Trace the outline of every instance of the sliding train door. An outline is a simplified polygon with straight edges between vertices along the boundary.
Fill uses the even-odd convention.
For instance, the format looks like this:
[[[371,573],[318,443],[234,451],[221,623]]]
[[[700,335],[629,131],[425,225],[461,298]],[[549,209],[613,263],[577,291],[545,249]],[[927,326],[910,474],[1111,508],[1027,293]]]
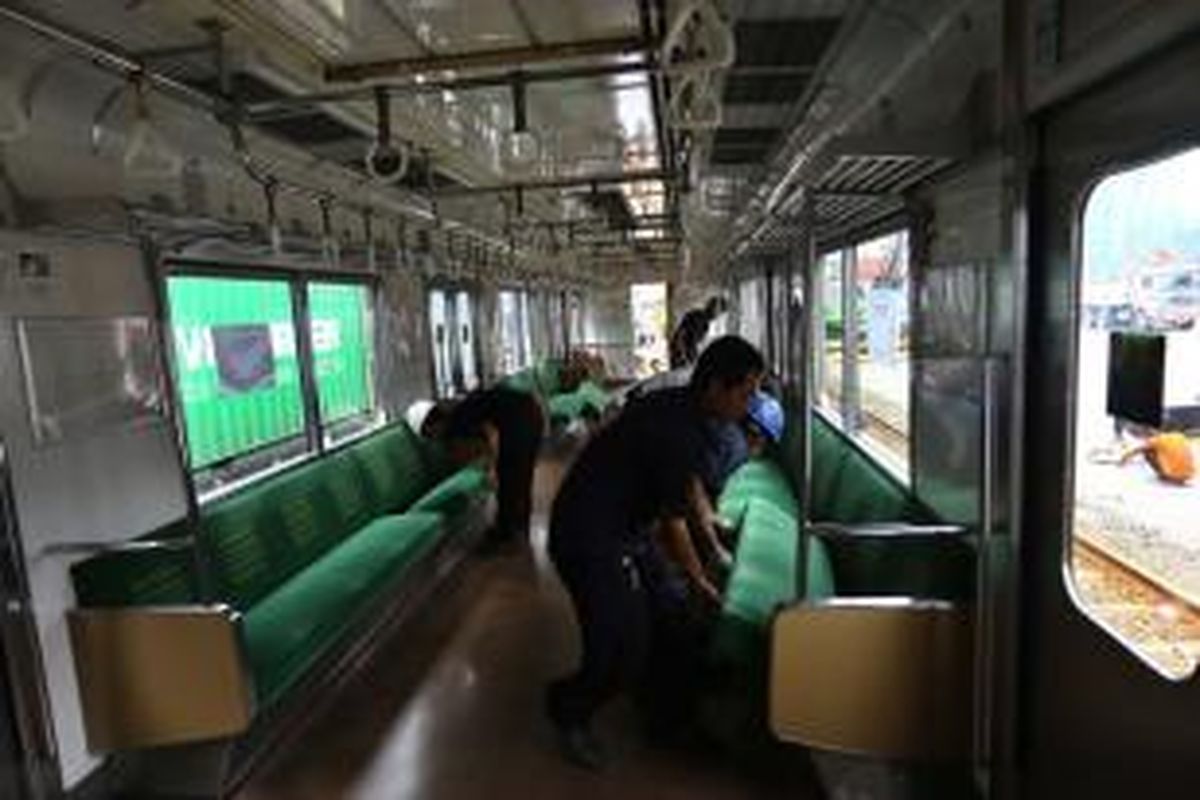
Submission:
[[[1018,740],[1021,798],[1191,798],[1200,793],[1200,681],[1195,674],[1200,657],[1200,478],[1177,483],[1183,449],[1200,447],[1200,216],[1200,42],[1193,36],[1045,113],[1037,125],[1040,154],[1030,197],[1030,249],[1023,475],[1021,670]],[[1175,431],[1173,450],[1124,458],[1160,431]]]

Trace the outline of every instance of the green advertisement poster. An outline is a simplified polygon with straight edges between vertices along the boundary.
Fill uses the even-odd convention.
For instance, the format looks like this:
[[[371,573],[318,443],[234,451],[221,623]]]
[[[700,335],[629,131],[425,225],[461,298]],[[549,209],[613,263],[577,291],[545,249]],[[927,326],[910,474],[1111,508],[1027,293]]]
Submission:
[[[309,283],[308,288],[309,310],[311,322],[315,380],[317,384],[321,417],[324,422],[329,423],[369,411],[372,405],[369,352],[370,335],[368,310],[369,294],[367,287],[355,284]]]
[[[286,281],[180,276],[168,280],[178,387],[193,470],[304,432],[304,409],[290,289]],[[322,418],[329,423],[371,409],[367,288],[349,284],[312,284],[308,285],[314,362]]]

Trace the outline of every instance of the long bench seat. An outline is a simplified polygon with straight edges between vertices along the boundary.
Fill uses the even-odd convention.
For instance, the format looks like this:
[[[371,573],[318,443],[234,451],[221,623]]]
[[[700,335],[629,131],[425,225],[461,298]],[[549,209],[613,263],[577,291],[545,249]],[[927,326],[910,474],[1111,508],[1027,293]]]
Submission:
[[[739,691],[749,702],[762,705],[762,690],[768,679],[772,623],[780,609],[800,602],[818,604],[843,597],[904,596],[953,600],[969,596],[973,563],[969,548],[950,546],[931,537],[904,539],[875,536],[822,536],[818,527],[801,527],[815,521],[848,525],[867,523],[896,523],[929,524],[937,521],[911,493],[819,413],[813,417],[810,509],[804,514],[783,467],[764,457],[747,462],[730,477],[718,501],[718,512],[738,530],[738,544],[713,635],[710,660],[719,673],[735,681]],[[806,550],[800,559],[801,541]]]
[[[444,458],[400,423],[320,459],[315,459],[204,507],[190,548],[161,548],[101,555],[76,564],[71,572],[83,621],[109,609],[229,608],[248,670],[256,715],[273,708],[323,660],[354,640],[357,622],[380,616],[382,606],[441,547],[484,528],[492,491],[485,470],[472,466],[448,474]],[[89,735],[96,750],[174,743],[209,732],[168,725],[149,741],[101,741]],[[177,522],[145,537],[159,544],[186,540],[187,526]],[[96,667],[80,652],[75,653],[81,673]],[[128,702],[139,702],[134,685]]]

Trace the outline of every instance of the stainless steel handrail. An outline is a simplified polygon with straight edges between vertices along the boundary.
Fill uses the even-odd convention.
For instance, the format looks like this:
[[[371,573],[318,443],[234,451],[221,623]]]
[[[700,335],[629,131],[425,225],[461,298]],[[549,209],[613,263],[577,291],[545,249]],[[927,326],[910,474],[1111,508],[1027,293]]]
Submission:
[[[46,545],[40,552],[44,555],[69,556],[82,555],[86,556],[119,553],[165,551],[185,551],[194,548],[196,543],[194,536],[188,536],[174,539],[150,540],[142,539],[113,541],[105,542],[101,541],[87,542],[82,541],[68,542],[57,542]]]
[[[877,540],[935,540],[939,539],[964,540],[968,538],[968,530],[965,526],[950,524],[914,524],[903,522],[847,524],[837,523],[812,523],[807,526],[808,533],[827,539],[851,541],[868,539]]]

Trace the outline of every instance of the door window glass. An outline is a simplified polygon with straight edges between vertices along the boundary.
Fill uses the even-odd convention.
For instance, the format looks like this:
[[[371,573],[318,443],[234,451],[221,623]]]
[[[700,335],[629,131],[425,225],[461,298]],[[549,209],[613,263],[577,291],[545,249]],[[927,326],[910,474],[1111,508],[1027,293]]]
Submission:
[[[445,292],[438,288],[429,292],[429,321],[433,355],[436,393],[440,397],[448,397],[454,393],[454,384],[452,370],[453,361],[451,356],[452,340],[452,333],[449,329],[451,321]]]
[[[463,388],[468,391],[475,389],[479,383],[476,356],[476,348],[472,298],[468,292],[460,290],[456,296],[456,317],[455,324],[458,331],[458,351],[461,367]]]
[[[1075,387],[1074,494],[1070,564],[1076,598],[1094,619],[1163,675],[1178,679],[1191,674],[1200,658],[1200,530],[1195,521],[1200,512],[1200,486],[1192,475],[1196,461],[1196,432],[1200,430],[1200,242],[1200,148],[1111,176],[1098,183],[1089,195],[1083,213]]]

